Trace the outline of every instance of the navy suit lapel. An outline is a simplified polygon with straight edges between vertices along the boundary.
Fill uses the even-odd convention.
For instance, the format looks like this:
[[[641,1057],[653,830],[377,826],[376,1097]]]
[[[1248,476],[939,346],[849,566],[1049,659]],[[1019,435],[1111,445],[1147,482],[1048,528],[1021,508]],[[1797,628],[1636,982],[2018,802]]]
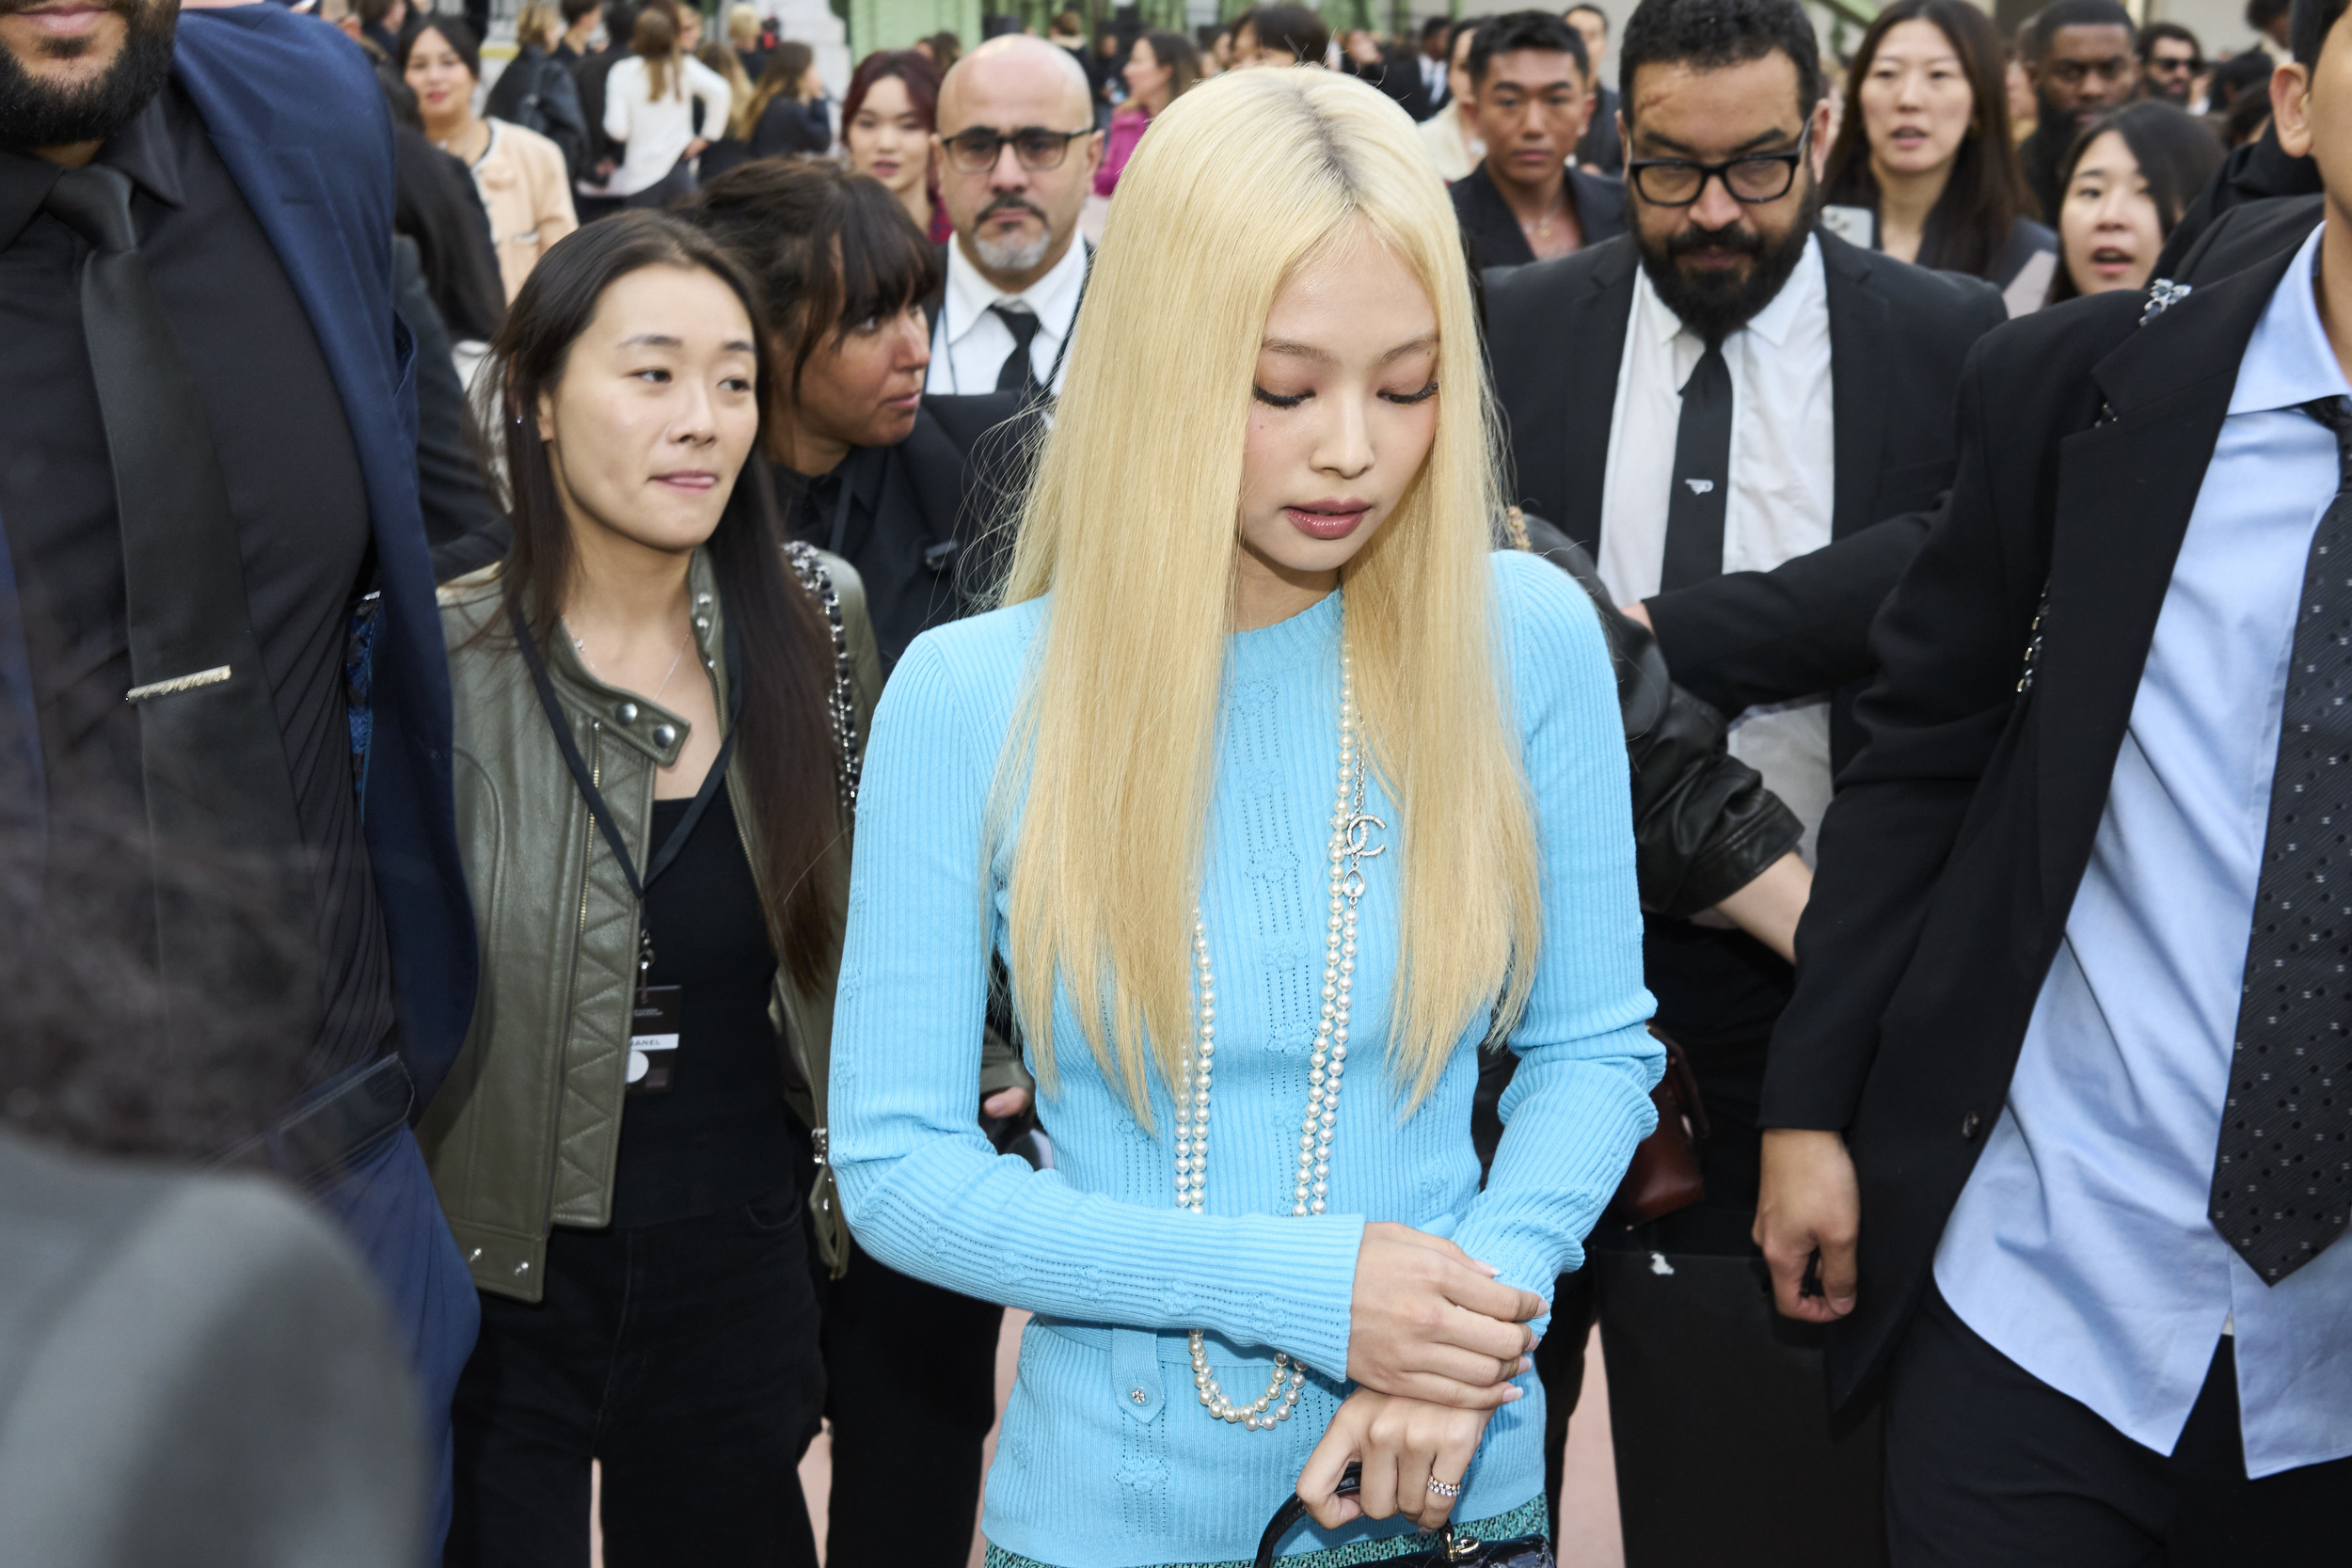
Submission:
[[[2059,443],[2048,594],[2031,701],[2041,704],[2040,789],[2044,895],[2054,911],[2068,909],[2098,827],[2159,613],[2233,394],[2243,353],[2292,256],[2286,255],[2198,292],[2128,339],[2092,369],[2111,418]]]
[[[1875,503],[1884,435],[1887,377],[1883,355],[1893,327],[1891,307],[1869,284],[1873,257],[1824,231],[1819,237],[1824,268],[1831,339],[1834,436],[1833,537],[1841,537],[1881,520]]]

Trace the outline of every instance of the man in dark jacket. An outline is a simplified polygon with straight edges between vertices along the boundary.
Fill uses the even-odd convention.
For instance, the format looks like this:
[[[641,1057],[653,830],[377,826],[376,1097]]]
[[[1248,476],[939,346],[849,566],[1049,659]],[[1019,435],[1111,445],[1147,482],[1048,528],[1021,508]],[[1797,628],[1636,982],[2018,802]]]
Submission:
[[[1522,11],[1498,16],[1479,26],[1470,46],[1467,70],[1472,94],[1463,105],[1486,150],[1480,166],[1448,190],[1475,266],[1516,265],[1565,255],[1625,232],[1624,192],[1620,182],[1567,165],[1595,105],[1581,37],[1568,24],[1548,11]]]
[[[2033,84],[2038,108],[2036,130],[2019,148],[2019,159],[2043,221],[2055,225],[2060,200],[2059,171],[2066,153],[2080,132],[2107,110],[2128,100],[2136,87],[2135,31],[2130,13],[2116,0],[2057,0],[2039,14],[2024,37],[2027,72]]]
[[[2334,222],[2192,289],[2106,295],[2024,319],[1986,341],[1961,387],[1958,476],[1947,506],[1873,634],[1883,671],[1860,708],[1868,737],[1822,828],[1820,892],[1802,927],[1803,977],[1773,1037],[1759,1231],[1782,1311],[1830,1326],[1831,1397],[1850,1407],[1883,1389],[1889,1529],[1898,1563],[2296,1562],[2340,1555],[2352,1466],[2352,1104],[2336,868],[2351,728],[2344,717],[2347,531],[2352,515],[2352,389],[2338,345],[2352,332],[2352,238]],[[2296,0],[2295,82],[2276,98],[2282,150],[2317,157],[2331,215],[2352,199],[2352,44],[2340,0]]]
[[[1673,679],[1735,719],[1731,747],[1810,826],[1856,743],[1851,699],[1872,668],[1866,633],[1951,478],[1950,400],[1969,348],[2006,315],[1988,284],[1905,265],[1818,231],[1814,153],[1828,124],[1814,32],[1795,0],[1644,0],[1621,40],[1630,232],[1573,255],[1487,276],[1488,354],[1508,426],[1517,497],[1591,551],[1613,597],[1652,627]],[[1659,1004],[1657,1024],[1687,1052],[1710,1124],[1708,1201],[1638,1236],[1597,1234],[1592,1259],[1609,1356],[1629,1565],[1737,1560],[1869,1563],[1881,1550],[1875,1433],[1827,1428],[1819,1397],[1820,1347],[1782,1332],[1756,1285],[1762,1262],[1749,1242],[1759,1136],[1756,1117],[1772,1027],[1793,985],[1788,962],[1744,933],[1652,912],[1645,929],[1645,978]],[[1677,1476],[1708,1475],[1710,1507],[1679,1506]]]
[[[431,1098],[452,1068],[473,1008],[477,940],[453,829],[451,697],[417,496],[413,339],[395,318],[390,271],[394,159],[389,123],[365,57],[335,29],[268,5],[178,13],[174,0],[142,1],[41,19],[0,12],[0,43],[15,80],[0,98],[0,386],[11,456],[0,473],[0,816],[65,864],[87,849],[84,813],[131,805],[149,822],[156,854],[232,850],[282,867],[286,915],[311,938],[298,964],[259,950],[205,965],[215,925],[202,898],[157,898],[133,919],[165,974],[229,1020],[289,993],[311,1002],[303,1064],[266,1135],[223,1155],[277,1169],[310,1189],[367,1256],[418,1370],[448,1517],[448,1397],[474,1338],[478,1307],[404,1117]]]

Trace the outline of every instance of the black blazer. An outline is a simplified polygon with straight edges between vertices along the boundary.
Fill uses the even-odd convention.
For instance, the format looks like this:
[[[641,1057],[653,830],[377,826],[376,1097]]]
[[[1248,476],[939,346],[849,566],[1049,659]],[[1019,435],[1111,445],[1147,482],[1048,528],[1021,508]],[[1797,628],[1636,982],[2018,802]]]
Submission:
[[[1483,162],[1448,189],[1474,265],[1480,268],[1526,265],[1537,260],[1517,218]],[[1565,195],[1581,228],[1586,247],[1626,232],[1624,188],[1617,181],[1575,168],[1566,170]]]
[[[1980,279],[1927,271],[1820,233],[1833,353],[1835,498],[1832,545],[1764,573],[1733,573],[1645,601],[1675,681],[1725,712],[1831,690],[1833,764],[1841,767],[1861,745],[1851,701],[1872,670],[1868,626],[1925,533],[1928,511],[1950,483],[1953,457],[1952,400],[1969,347],[2006,318],[2000,295]],[[1508,428],[1513,493],[1526,509],[1550,519],[1597,558],[1608,444],[1639,259],[1628,236],[1553,261],[1488,275],[1485,282],[1489,361]]]
[[[1041,426],[1041,416],[1013,392],[961,396],[925,395],[909,439],[895,446],[856,449],[845,461],[844,480],[855,493],[840,538],[834,537],[834,516],[809,516],[795,505],[795,535],[848,559],[860,574],[885,673],[920,631],[970,613],[984,604],[995,579]]]
[[[2006,1100],[2024,1035],[2093,846],[2162,601],[2249,341],[2292,253],[2202,287],[2142,329],[2140,293],[2102,293],[2018,319],[1981,344],[1960,388],[1958,469],[1950,498],[1873,633],[1883,671],[1858,706],[1869,743],[1844,775],[1820,833],[1818,878],[1798,934],[1798,985],[1772,1040],[1761,1124],[1846,1131],[1859,1177],[1863,1219],[1858,1305],[1827,1341],[1832,1399],[1843,1402],[1883,1362],[1927,1282],[1943,1228]],[[2046,583],[2031,684],[2019,689]]]
[[[1594,110],[1586,130],[1575,150],[1579,166],[1589,171],[1614,177],[1622,177],[1625,160],[1622,139],[1616,122],[1620,101],[1616,89],[1603,87],[1597,89]]]

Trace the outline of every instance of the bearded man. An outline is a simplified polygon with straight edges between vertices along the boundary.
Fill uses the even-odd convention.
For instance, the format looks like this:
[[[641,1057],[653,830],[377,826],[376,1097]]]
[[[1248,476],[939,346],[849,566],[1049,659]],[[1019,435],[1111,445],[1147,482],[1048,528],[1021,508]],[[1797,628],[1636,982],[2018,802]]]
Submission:
[[[1078,237],[1079,217],[1104,150],[1084,72],[1068,53],[1035,38],[1009,35],[989,40],[960,59],[940,87],[934,139],[942,198],[955,233],[946,248],[944,292],[929,301],[932,355],[925,389],[932,393],[1017,392],[1033,397],[1057,395],[1092,251]]]
[[[1653,629],[1675,680],[1733,717],[1730,746],[1804,822],[1807,861],[1836,768],[1859,748],[1851,700],[1873,667],[1866,634],[1953,476],[1952,401],[1970,344],[2005,318],[1991,287],[1857,249],[1818,229],[1819,182],[1830,126],[1814,32],[1797,0],[1644,0],[1618,46],[1629,233],[1565,257],[1488,276],[1489,344],[1498,395],[1507,414],[1518,499],[1592,552],[1612,595]],[[1707,1199],[1639,1233],[1596,1234],[1589,1280],[1562,1281],[1563,1304],[1595,1286],[1609,1354],[1629,1564],[1734,1560],[1875,1562],[1882,1552],[1875,1433],[1824,1427],[1818,1346],[1776,1326],[1749,1237],[1757,1189],[1757,1116],[1767,1039],[1793,984],[1791,966],[1740,931],[1651,915],[1645,959],[1660,1028],[1685,1048],[1712,1129],[1700,1148]],[[1579,1332],[1555,1327],[1554,1402],[1570,1402]],[[1692,1475],[1720,1489],[1702,1509],[1685,1501]]]
[[[450,695],[417,493],[412,340],[391,306],[392,135],[362,52],[331,25],[262,4],[181,13],[179,0],[0,0],[0,828],[37,846],[47,874],[0,886],[7,921],[41,922],[41,904],[110,847],[103,824],[139,821],[157,863],[228,858],[251,867],[294,944],[240,942],[205,889],[178,886],[133,901],[119,940],[156,967],[160,1058],[197,1081],[207,1071],[202,1042],[242,1035],[255,1058],[291,1060],[262,1132],[207,1153],[220,1164],[271,1169],[313,1196],[364,1253],[414,1362],[441,1474],[435,1547],[448,1517],[448,1403],[479,1320],[473,1292],[406,1125],[451,1069],[474,1005],[476,938],[453,829]]]

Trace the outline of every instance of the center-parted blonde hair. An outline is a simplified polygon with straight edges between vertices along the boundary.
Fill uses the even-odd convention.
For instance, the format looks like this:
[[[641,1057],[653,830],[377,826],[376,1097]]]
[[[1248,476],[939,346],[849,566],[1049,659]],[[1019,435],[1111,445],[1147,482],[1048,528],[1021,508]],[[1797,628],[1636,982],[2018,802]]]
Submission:
[[[1263,328],[1281,285],[1306,261],[1365,242],[1385,245],[1423,285],[1439,320],[1438,432],[1428,458],[1390,518],[1343,572],[1362,721],[1378,780],[1396,805],[1403,896],[1389,1063],[1417,1104],[1467,1029],[1492,1015],[1506,1029],[1525,1001],[1540,927],[1535,830],[1497,666],[1487,574],[1498,501],[1494,432],[1468,274],[1452,205],[1406,114],[1372,87],[1319,69],[1229,72],[1180,97],[1154,122],[1121,178],[1073,341],[1065,388],[1013,545],[1005,603],[1054,594],[1024,703],[997,774],[991,842],[1020,822],[1009,866],[1011,990],[1042,1079],[1054,1085],[1053,996],[1066,984],[1094,1056],[1148,1124],[1148,1061],[1171,1082],[1192,1028],[1190,934],[1214,784],[1247,424]]]

